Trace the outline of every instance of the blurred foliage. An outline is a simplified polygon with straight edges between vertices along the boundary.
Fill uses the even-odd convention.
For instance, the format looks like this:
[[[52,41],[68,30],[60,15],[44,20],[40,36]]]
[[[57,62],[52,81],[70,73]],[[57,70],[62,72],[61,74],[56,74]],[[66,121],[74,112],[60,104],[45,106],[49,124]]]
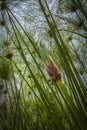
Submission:
[[[0,92],[0,99],[3,105],[0,104],[0,130],[76,130],[87,130],[87,77],[87,44],[86,46],[87,38],[87,15],[86,11],[87,5],[86,0],[51,0],[30,0],[26,1],[14,0],[1,0],[0,3],[0,41],[0,79],[2,82],[2,86],[6,86],[6,91],[3,91],[2,94]]]

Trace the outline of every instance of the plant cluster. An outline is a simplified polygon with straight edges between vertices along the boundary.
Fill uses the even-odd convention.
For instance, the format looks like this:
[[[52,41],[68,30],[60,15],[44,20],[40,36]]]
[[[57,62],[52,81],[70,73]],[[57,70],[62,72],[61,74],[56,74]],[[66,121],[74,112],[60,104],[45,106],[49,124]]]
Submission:
[[[87,38],[86,35],[87,28],[86,24],[87,20],[86,5],[86,0],[68,0],[61,0],[57,1],[53,0],[53,3],[49,0],[26,1],[29,6],[31,4],[35,5],[35,9],[38,9],[39,13],[45,22],[46,29],[43,34],[46,33],[48,42],[44,43],[46,39],[40,40],[40,35],[34,36],[31,32],[27,31],[27,29],[23,24],[21,19],[16,16],[14,9],[12,9],[16,3],[11,1],[5,0],[7,1],[1,1],[0,6],[1,15],[0,20],[0,27],[5,34],[1,42],[2,42],[0,52],[0,78],[3,82],[2,87],[4,84],[7,89],[0,97],[6,100],[2,100],[4,105],[0,106],[0,129],[3,130],[76,130],[87,130],[87,90],[86,81],[83,77],[79,68],[86,74],[86,66],[83,61],[83,57],[82,53],[83,45],[79,45],[80,42],[85,42]],[[18,0],[18,5],[16,9],[22,4]],[[52,10],[55,4],[56,11]],[[29,22],[28,17],[24,20]],[[25,1],[21,2],[25,3]],[[19,16],[21,17],[21,13]]]

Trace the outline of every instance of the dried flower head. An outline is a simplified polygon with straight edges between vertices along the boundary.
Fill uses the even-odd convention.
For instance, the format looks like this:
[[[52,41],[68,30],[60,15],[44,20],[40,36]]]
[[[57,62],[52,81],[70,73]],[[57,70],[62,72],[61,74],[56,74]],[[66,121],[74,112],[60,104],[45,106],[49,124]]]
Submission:
[[[7,7],[7,2],[6,1],[2,1],[0,5],[1,9],[1,10],[5,10]]]
[[[72,41],[72,36],[70,36],[67,38],[68,42]]]
[[[7,23],[3,20],[0,20],[0,26],[5,26],[6,24]]]
[[[50,56],[50,62],[47,66],[47,71],[49,75],[52,79],[52,80],[56,81],[61,79],[61,74],[58,68],[52,58]]]
[[[13,53],[8,53],[5,57],[8,59],[12,59],[13,55]]]
[[[77,25],[80,29],[84,24],[84,20],[80,20],[77,24]]]
[[[78,9],[76,5],[75,4],[71,4],[70,9],[71,12],[74,12]]]

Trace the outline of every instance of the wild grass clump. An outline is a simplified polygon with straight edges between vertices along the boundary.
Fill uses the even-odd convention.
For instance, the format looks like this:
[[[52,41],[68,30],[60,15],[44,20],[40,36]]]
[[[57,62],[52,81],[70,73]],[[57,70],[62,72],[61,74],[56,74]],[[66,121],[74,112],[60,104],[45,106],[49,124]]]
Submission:
[[[8,59],[2,58],[4,59],[0,59],[0,78],[4,80],[9,80],[11,78],[12,74],[11,66],[10,61],[6,60]]]

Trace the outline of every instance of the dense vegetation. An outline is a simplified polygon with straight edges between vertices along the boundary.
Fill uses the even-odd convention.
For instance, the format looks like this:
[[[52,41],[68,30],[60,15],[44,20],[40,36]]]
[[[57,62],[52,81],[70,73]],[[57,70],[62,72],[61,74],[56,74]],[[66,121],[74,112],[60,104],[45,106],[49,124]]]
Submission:
[[[86,0],[22,0],[1,0],[0,3],[0,130],[87,130],[87,11],[87,4]]]

